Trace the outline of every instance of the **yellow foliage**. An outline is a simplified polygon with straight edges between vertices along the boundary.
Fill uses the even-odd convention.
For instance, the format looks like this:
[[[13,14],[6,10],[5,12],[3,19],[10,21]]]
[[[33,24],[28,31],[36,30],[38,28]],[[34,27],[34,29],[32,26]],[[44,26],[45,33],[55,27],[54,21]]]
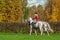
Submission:
[[[0,14],[0,22],[2,22],[3,18],[2,14]]]
[[[0,23],[3,19],[4,20],[8,22],[21,22],[22,20],[23,13],[22,8],[22,6],[23,8],[22,3],[23,5],[22,0],[12,0],[14,1],[10,0],[7,0],[7,2],[3,1],[1,1],[2,5],[1,3],[0,12],[1,10],[0,15]],[[2,14],[3,12],[3,16]]]

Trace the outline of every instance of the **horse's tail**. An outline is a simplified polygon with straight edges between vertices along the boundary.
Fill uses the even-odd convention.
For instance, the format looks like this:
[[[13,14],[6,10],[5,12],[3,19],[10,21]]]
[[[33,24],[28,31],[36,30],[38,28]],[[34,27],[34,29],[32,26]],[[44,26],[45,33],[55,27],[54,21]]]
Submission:
[[[52,33],[53,31],[51,28],[50,24],[48,22],[48,31],[49,29]]]

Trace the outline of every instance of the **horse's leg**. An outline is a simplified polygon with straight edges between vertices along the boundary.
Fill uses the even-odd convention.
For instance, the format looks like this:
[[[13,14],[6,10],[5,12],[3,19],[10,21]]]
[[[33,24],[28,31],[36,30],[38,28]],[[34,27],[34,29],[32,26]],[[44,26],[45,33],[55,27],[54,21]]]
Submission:
[[[49,33],[47,29],[47,33],[49,37]]]
[[[32,26],[30,24],[30,36],[32,32]]]
[[[48,27],[44,26],[46,27],[45,30],[49,36]]]
[[[37,33],[36,29],[34,29],[35,31],[36,36],[37,34]]]
[[[41,36],[43,33],[43,28],[41,28]]]
[[[39,24],[39,28],[41,32],[41,36],[43,33],[43,28],[42,27],[44,26],[40,25]]]
[[[47,23],[48,27],[48,31],[49,29],[53,34],[53,30],[52,30],[50,25],[48,24]]]

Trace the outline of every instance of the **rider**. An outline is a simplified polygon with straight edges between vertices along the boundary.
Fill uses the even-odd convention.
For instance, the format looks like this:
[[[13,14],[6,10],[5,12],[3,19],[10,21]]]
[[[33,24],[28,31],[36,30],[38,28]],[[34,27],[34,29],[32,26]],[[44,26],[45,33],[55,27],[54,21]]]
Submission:
[[[34,17],[36,21],[37,23],[38,21],[38,14],[36,13],[35,12]]]

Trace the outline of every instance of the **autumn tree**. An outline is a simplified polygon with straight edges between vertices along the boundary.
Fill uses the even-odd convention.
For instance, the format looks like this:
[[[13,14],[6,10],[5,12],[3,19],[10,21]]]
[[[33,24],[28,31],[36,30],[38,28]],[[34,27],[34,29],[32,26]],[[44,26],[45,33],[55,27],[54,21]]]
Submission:
[[[0,7],[1,5],[0,10],[1,10],[0,14],[4,16],[0,16],[3,17],[2,21],[5,22],[3,21],[12,22],[21,22],[22,20],[23,11],[22,10],[23,6],[22,3],[23,5],[22,0],[4,0],[0,1]]]
[[[39,16],[39,18],[41,21],[45,21],[45,16],[46,16],[42,5],[39,5],[37,8],[37,12]]]
[[[52,0],[47,0],[47,2],[45,4],[45,9],[46,19],[48,22],[51,18],[52,12]]]
[[[56,22],[60,21],[59,15],[60,16],[59,12],[60,14],[59,9],[60,11],[59,5],[60,1],[58,0],[48,0],[46,4],[46,9],[45,10],[47,17],[48,20],[52,22]],[[49,12],[49,10],[50,10],[50,11]]]
[[[59,6],[60,6],[59,4],[60,2],[59,0],[52,0],[53,2],[52,6],[53,4],[53,12],[52,16],[56,16],[55,17],[54,19],[56,22],[60,22],[60,17],[59,19],[60,15],[60,10],[59,12],[60,8]],[[52,18],[53,18],[54,17],[52,17]],[[57,20],[55,20],[55,19],[56,19]]]

